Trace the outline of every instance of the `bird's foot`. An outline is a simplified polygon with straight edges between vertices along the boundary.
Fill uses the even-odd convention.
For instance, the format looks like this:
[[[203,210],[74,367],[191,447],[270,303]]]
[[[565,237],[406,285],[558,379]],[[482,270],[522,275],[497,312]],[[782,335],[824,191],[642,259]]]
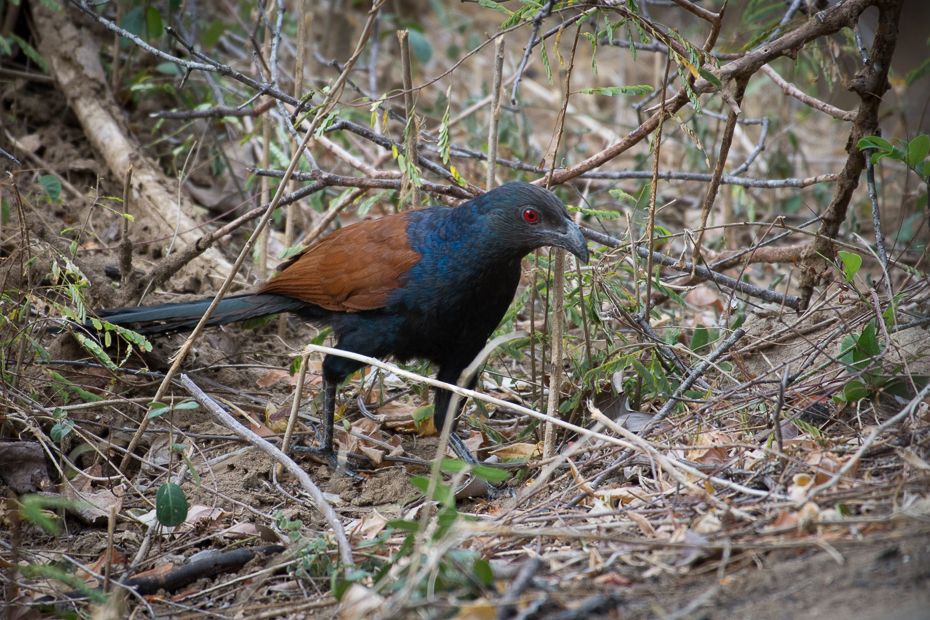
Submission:
[[[355,472],[345,463],[340,461],[337,454],[332,448],[324,447],[316,447],[296,446],[290,448],[294,453],[308,455],[325,462],[329,465],[336,471],[354,480],[366,480],[367,478]]]
[[[496,501],[508,498],[514,497],[515,493],[513,489],[507,488],[500,488],[488,483],[484,498],[489,501]]]

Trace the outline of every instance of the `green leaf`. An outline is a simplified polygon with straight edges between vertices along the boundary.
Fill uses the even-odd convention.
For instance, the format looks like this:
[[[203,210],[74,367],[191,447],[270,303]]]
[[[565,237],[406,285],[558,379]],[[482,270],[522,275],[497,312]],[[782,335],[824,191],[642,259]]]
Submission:
[[[74,336],[83,347],[97,359],[101,363],[109,369],[117,372],[118,368],[113,362],[100,345],[92,339],[87,337],[82,334],[75,332]]]
[[[41,184],[45,191],[52,201],[57,201],[61,195],[62,189],[60,181],[54,175],[44,175],[39,178],[40,185]]]
[[[10,33],[9,38],[19,46],[25,55],[39,66],[45,74],[49,73],[49,69],[48,64],[42,56],[26,41],[14,33]]]
[[[580,213],[584,216],[591,216],[603,219],[610,220],[618,219],[622,217],[622,213],[617,211],[591,209],[584,207],[579,207],[569,206],[568,208],[570,212]]]
[[[449,486],[442,483],[438,483],[434,492],[434,499],[442,504],[446,504],[453,499],[451,488]],[[429,477],[423,476],[413,476],[410,481],[412,485],[425,494],[427,492],[429,484]]]
[[[163,74],[171,76],[180,76],[181,72],[179,68],[175,63],[169,62],[165,62],[156,65],[155,70]],[[124,217],[132,217],[128,214],[123,214]]]
[[[152,6],[151,5],[146,12],[146,24],[147,26],[149,39],[156,39],[161,37],[164,31],[162,19],[159,10]]]
[[[609,189],[609,194],[613,197],[618,200],[623,200],[628,201],[634,203],[634,204],[638,202],[635,197],[619,189]]]
[[[426,420],[432,416],[434,411],[434,404],[422,406],[417,408],[412,414],[413,419],[416,425],[419,426]]]
[[[0,201],[0,225],[6,226],[10,220],[10,210],[9,203],[4,199]]]
[[[166,527],[175,527],[181,525],[185,520],[188,514],[188,503],[183,490],[179,485],[170,482],[162,485],[158,490],[156,494],[156,516],[159,523]]]
[[[910,167],[915,167],[925,159],[930,151],[930,136],[924,134],[916,137],[908,144],[906,162]]]
[[[450,156],[449,125],[450,119],[451,100],[447,95],[446,100],[447,101],[439,132],[439,137],[438,144],[439,150],[443,164],[447,164],[449,160]],[[449,88],[451,89],[451,84]]]
[[[200,44],[206,48],[212,48],[217,43],[219,39],[226,30],[226,27],[224,23],[218,19],[213,19],[207,28],[200,36]]]
[[[542,61],[547,76],[548,82],[551,86],[553,83],[551,68],[550,63],[548,56],[545,40],[541,40],[540,44]]]
[[[691,351],[697,351],[709,343],[709,333],[705,325],[699,323],[695,329],[689,347]]]
[[[838,251],[838,256],[843,260],[843,271],[845,275],[845,282],[848,283],[852,281],[857,274],[862,263],[862,258],[856,254],[844,251]]]
[[[490,482],[501,482],[509,478],[510,474],[505,470],[485,465],[470,465],[462,461],[455,459],[444,458],[441,463],[442,472],[457,473],[470,468],[472,474]]]
[[[905,78],[905,84],[908,88],[915,82],[925,77],[930,74],[930,57],[922,62],[919,66],[908,73]]]
[[[596,94],[608,96],[627,95],[640,95],[647,94],[653,91],[653,87],[646,85],[635,85],[631,86],[602,87],[579,90],[579,94]]]
[[[872,319],[864,328],[858,340],[857,344],[868,357],[875,357],[881,353],[881,348],[878,342],[877,337],[875,319]]]
[[[49,435],[53,442],[60,444],[63,440],[73,429],[73,425],[70,421],[66,420],[65,421],[54,425],[50,431]]]
[[[839,400],[849,403],[855,402],[867,397],[869,393],[869,391],[861,380],[854,379],[847,382],[844,386],[843,391],[839,396]]]
[[[168,412],[170,408],[165,403],[154,402],[149,404],[150,409],[147,415],[147,419],[153,419],[158,417]]]
[[[505,15],[510,16],[511,12],[496,2],[492,0],[478,0],[478,4],[483,7],[492,9]]]
[[[494,581],[493,571],[488,561],[484,559],[479,559],[474,562],[473,570],[475,574],[484,585],[489,587],[493,585]]]
[[[145,16],[143,7],[139,6],[132,9],[124,16],[120,26],[129,33],[138,36],[140,35],[145,27]],[[120,37],[119,44],[121,48],[127,48],[133,43],[125,37]]]
[[[172,407],[176,410],[191,410],[196,409],[200,406],[198,402],[192,399],[186,399],[176,404]]]
[[[408,32],[409,43],[412,50],[420,62],[424,63],[428,63],[432,56],[433,52],[431,45],[423,33],[416,30],[410,29]]]
[[[711,72],[703,68],[699,68],[698,71],[701,77],[702,77],[709,82],[719,89],[723,87],[718,77]]]

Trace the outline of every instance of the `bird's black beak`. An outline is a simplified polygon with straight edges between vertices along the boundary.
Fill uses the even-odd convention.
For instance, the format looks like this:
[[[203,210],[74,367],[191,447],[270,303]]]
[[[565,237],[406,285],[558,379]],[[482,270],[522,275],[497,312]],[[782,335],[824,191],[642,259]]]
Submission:
[[[583,264],[587,264],[589,260],[589,253],[586,241],[579,227],[572,222],[568,224],[568,229],[565,233],[557,234],[550,245],[562,248],[576,256]]]

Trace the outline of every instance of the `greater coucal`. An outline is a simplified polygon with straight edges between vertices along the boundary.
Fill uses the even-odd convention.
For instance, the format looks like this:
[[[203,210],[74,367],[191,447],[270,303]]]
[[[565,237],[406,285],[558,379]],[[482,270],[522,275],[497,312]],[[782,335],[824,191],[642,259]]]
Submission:
[[[562,247],[586,263],[588,259],[587,243],[562,202],[549,191],[527,183],[507,183],[457,207],[434,206],[353,224],[330,234],[280,265],[280,272],[256,293],[223,298],[208,323],[213,326],[290,311],[311,322],[331,325],[339,349],[378,358],[393,356],[401,361],[422,357],[438,365],[437,379],[455,384],[501,321],[513,299],[519,281],[522,257],[542,246]],[[136,324],[135,330],[143,335],[193,329],[213,300],[209,298],[192,302],[101,310],[96,315],[114,324]],[[329,354],[323,360],[324,414],[323,442],[317,452],[334,463],[332,440],[336,387],[365,364]],[[437,389],[434,411],[435,426],[441,429],[452,393]]]

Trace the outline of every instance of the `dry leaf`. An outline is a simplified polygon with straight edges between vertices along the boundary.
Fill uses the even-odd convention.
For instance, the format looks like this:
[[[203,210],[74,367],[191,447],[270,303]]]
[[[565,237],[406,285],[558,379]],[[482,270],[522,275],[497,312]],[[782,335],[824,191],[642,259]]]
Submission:
[[[298,378],[296,374],[292,376],[287,370],[279,369],[269,371],[264,377],[257,380],[256,383],[257,387],[263,388],[267,388],[283,380],[293,386],[296,385]]]
[[[498,608],[496,603],[492,603],[483,597],[474,601],[470,601],[460,605],[457,614],[453,616],[453,620],[496,620],[498,617]]]
[[[641,487],[635,486],[626,486],[608,489],[598,489],[595,493],[596,497],[600,498],[612,504],[616,499],[622,505],[645,501],[644,496],[648,495]]]
[[[342,605],[339,611],[339,616],[340,620],[364,620],[372,616],[381,608],[384,603],[385,598],[373,590],[366,587],[358,583],[353,583],[345,593],[341,601]]]
[[[384,451],[378,448],[373,447],[360,443],[357,449],[362,454],[369,457],[374,462],[376,466],[382,464],[384,455]]]
[[[705,285],[701,285],[690,291],[685,296],[686,302],[698,308],[704,308],[712,306],[722,313],[724,309],[723,303],[719,298],[717,294]]]
[[[687,458],[691,461],[704,464],[716,464],[724,462],[728,459],[728,453],[726,448],[720,447],[704,447],[687,451]],[[699,434],[693,441],[693,445],[708,446],[715,446],[721,444],[730,444],[734,443],[733,439],[722,433],[714,431],[710,431]]]
[[[805,461],[815,472],[815,479],[817,484],[821,484],[825,482],[841,470],[850,457],[841,459],[831,452],[819,450],[806,455]],[[858,469],[858,461],[844,477],[844,478],[854,479]]]
[[[656,531],[648,521],[641,515],[630,510],[627,514],[631,520],[633,520],[638,526],[644,535],[652,538],[656,537]]]
[[[268,428],[275,433],[284,433],[287,429],[291,408],[287,407],[278,409],[272,401],[268,401],[265,412],[265,420]]]
[[[478,451],[484,443],[484,437],[482,431],[472,430],[468,439],[464,440],[464,444],[473,454],[477,454]]]
[[[695,532],[703,535],[715,533],[722,528],[722,522],[712,513],[707,513],[699,518],[694,524],[692,528]]]
[[[490,452],[491,455],[497,456],[502,459],[525,459],[536,458],[542,455],[543,447],[543,442],[539,442],[538,444],[520,443],[513,444],[499,448]]]

